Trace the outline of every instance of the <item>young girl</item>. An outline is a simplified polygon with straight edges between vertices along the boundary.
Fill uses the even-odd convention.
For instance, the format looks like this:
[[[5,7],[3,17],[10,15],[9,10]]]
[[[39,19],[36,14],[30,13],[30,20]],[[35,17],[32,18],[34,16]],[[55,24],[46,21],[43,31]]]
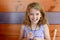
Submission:
[[[46,18],[45,13],[42,8],[39,4],[40,3],[35,3],[37,2],[33,3],[32,3],[27,6],[27,8],[25,18],[23,23],[25,23],[21,26],[20,31],[20,40],[50,40],[49,29],[47,25],[47,21]]]

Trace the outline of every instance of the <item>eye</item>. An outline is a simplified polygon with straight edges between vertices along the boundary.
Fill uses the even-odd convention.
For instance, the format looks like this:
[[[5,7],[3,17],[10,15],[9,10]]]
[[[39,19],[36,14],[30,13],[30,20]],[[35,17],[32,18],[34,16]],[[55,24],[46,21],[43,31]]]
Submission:
[[[39,15],[39,13],[36,13],[36,15]]]
[[[32,13],[30,13],[30,15],[35,15]]]

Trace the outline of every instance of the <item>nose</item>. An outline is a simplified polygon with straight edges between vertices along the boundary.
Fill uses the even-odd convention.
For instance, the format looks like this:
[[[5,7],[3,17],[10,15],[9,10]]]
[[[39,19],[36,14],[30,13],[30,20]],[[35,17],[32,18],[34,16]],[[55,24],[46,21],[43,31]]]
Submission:
[[[33,15],[33,18],[36,19],[36,15]]]

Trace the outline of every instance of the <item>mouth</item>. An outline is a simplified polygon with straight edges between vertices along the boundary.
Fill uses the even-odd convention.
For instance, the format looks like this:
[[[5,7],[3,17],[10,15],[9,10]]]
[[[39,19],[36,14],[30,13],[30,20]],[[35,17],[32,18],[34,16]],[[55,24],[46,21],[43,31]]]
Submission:
[[[32,19],[33,22],[35,22],[39,19]]]

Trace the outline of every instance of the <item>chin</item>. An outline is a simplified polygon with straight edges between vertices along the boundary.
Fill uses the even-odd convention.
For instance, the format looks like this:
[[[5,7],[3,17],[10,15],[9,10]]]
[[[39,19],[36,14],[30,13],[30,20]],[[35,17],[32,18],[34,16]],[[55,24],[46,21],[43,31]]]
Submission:
[[[39,22],[34,22],[32,23],[37,24]]]

